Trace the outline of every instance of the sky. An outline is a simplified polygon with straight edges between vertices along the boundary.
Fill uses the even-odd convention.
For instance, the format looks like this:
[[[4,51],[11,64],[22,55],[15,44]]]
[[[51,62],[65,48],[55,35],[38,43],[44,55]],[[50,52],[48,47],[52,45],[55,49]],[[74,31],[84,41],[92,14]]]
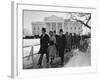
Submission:
[[[32,32],[32,22],[37,22],[38,21],[43,22],[45,17],[49,17],[53,15],[56,15],[58,17],[62,17],[64,19],[69,19],[70,17],[69,13],[59,12],[54,12],[40,11],[35,11],[29,10],[25,10],[24,13],[24,28],[28,33],[29,34],[33,33]],[[87,31],[89,30],[87,28],[83,28],[85,34]]]
[[[38,21],[43,22],[45,17],[50,17],[48,16],[56,15],[56,16],[64,18],[64,19],[68,17],[66,14],[67,13],[61,13],[55,12],[51,12],[37,11],[24,11],[24,28],[30,31],[32,27],[32,22],[37,22]]]

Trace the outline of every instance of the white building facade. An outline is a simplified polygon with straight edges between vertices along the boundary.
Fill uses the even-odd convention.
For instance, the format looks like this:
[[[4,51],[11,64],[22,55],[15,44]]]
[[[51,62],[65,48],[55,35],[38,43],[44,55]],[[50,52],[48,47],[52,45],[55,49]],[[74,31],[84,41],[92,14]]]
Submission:
[[[43,22],[33,22],[32,25],[32,35],[41,35],[41,30],[43,27],[47,29],[46,30],[47,34],[49,34],[49,31],[56,31],[57,34],[59,34],[59,30],[62,29],[63,29],[64,33],[69,32],[67,33],[71,33],[82,34],[83,30],[82,28],[82,24],[79,22],[73,21],[66,19],[61,18],[63,17],[58,17],[54,15],[53,15],[49,17],[45,17]]]
[[[64,30],[64,19],[62,17],[58,17],[54,15],[53,15],[49,17],[45,17],[44,21],[46,25],[46,29],[48,34],[50,30],[51,31],[56,31],[57,34],[59,34],[59,30],[62,29]]]
[[[45,28],[45,23],[43,22],[32,22],[32,35],[34,36],[35,35],[39,35],[40,37],[41,33],[41,30],[44,26]]]
[[[68,20],[64,20],[64,28],[65,32],[71,33],[82,34],[83,30],[82,25],[80,22]]]

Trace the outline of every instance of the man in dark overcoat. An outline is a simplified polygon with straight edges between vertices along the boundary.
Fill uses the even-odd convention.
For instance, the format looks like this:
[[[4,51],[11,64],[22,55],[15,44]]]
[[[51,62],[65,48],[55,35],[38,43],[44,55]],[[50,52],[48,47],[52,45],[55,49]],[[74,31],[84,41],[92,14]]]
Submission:
[[[58,47],[59,55],[61,58],[61,64],[63,67],[64,63],[64,55],[66,44],[66,39],[64,35],[63,36],[63,31],[64,30],[60,29],[59,34]]]
[[[39,51],[40,57],[38,61],[38,63],[41,67],[42,61],[44,54],[46,54],[47,64],[49,60],[49,55],[47,49],[48,49],[49,37],[46,33],[46,29],[44,28],[42,28],[42,35],[40,37],[40,50]]]

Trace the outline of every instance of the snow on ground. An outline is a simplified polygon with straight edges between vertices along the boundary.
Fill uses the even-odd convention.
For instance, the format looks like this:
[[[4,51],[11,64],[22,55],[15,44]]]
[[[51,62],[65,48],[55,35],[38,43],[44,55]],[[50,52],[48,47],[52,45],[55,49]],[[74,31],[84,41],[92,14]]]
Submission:
[[[30,52],[32,49],[33,47],[33,54],[39,53],[38,52],[40,48],[40,44],[39,46],[40,42],[40,39],[24,39],[23,42],[24,43],[23,46],[23,54],[24,56],[28,56],[30,53]]]
[[[65,67],[77,67],[86,66],[90,66],[91,64],[91,50],[90,45],[86,52],[82,52],[77,49],[78,50],[73,50],[72,53],[73,53],[73,57],[69,60],[69,62],[65,64]]]
[[[28,67],[32,66],[33,61],[32,60],[32,56],[28,57],[25,56],[28,56],[31,54],[35,54],[38,53],[38,52],[40,48],[40,44],[39,46],[40,42],[40,39],[23,39],[23,63],[24,67]],[[36,63],[37,61],[39,56],[38,55],[34,55],[34,57],[33,57],[35,61]]]
[[[40,44],[40,39],[23,39],[24,44],[22,45],[25,46],[31,46],[35,45]]]
[[[31,53],[30,52],[34,53],[33,54],[39,53],[38,52],[40,48],[40,45],[38,45],[37,44],[40,44],[40,40],[38,39],[24,39],[23,52],[24,56],[23,61],[25,62],[23,64],[26,68],[28,66],[32,66],[32,65],[34,62],[34,66],[34,67],[31,68],[38,68],[36,64],[38,63],[38,60],[40,55],[38,54],[33,56],[34,60],[33,61],[34,61],[33,63],[32,61],[32,55],[29,59],[28,61],[28,57],[24,57],[26,56],[27,56]],[[71,52],[73,55],[64,66],[65,67],[75,67],[86,66],[90,66],[91,64],[91,50],[90,49],[92,48],[89,47],[86,52],[82,52],[77,49],[71,51]],[[58,57],[57,59],[55,59],[54,63],[57,62],[55,63],[59,62],[60,59]],[[45,63],[45,58],[44,56],[43,62],[44,68],[46,64]],[[32,48],[33,48],[33,52],[32,52]],[[36,45],[37,45],[38,46],[34,46]],[[65,57],[67,58],[66,55]],[[91,46],[90,44],[89,46]],[[90,43],[90,40],[89,41]],[[28,47],[25,47],[26,46]]]

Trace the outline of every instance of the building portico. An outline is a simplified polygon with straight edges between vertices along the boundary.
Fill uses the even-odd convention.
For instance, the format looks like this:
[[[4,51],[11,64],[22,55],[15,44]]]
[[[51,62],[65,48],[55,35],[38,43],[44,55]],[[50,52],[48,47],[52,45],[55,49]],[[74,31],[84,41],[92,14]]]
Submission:
[[[41,30],[43,27],[46,28],[46,33],[49,34],[49,31],[56,31],[56,34],[59,34],[59,30],[62,29],[63,29],[64,35],[66,32],[70,33],[75,34],[73,33],[78,34],[82,34],[83,30],[82,28],[82,24],[76,21],[72,21],[67,19],[63,19],[62,17],[58,17],[54,15],[53,15],[49,17],[45,17],[43,22],[32,22],[32,31],[33,35],[39,35],[40,37],[41,33]]]
[[[45,26],[48,34],[49,32],[50,31],[56,31],[57,34],[59,34],[59,30],[62,29],[64,30],[64,21],[62,17],[58,17],[54,15],[53,15],[49,17],[47,17],[44,19],[46,26]]]

